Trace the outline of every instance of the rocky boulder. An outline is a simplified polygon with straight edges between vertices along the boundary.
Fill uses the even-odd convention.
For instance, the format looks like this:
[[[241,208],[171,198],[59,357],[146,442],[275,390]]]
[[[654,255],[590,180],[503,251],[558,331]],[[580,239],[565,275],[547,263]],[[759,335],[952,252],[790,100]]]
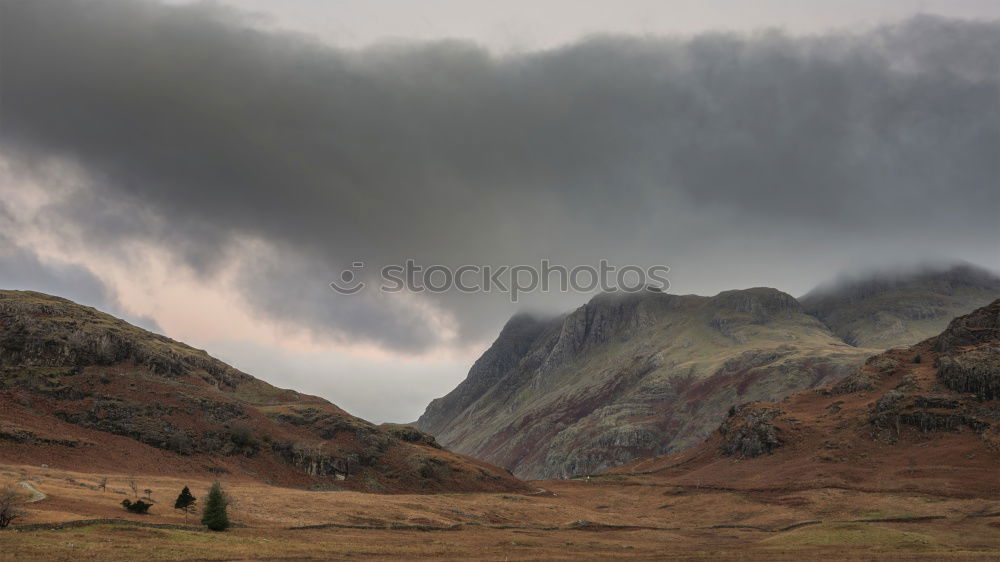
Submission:
[[[753,404],[747,404],[731,409],[728,417],[718,429],[723,438],[720,447],[720,452],[725,455],[741,458],[751,458],[769,454],[782,445],[780,430],[771,422],[783,413],[781,409]]]

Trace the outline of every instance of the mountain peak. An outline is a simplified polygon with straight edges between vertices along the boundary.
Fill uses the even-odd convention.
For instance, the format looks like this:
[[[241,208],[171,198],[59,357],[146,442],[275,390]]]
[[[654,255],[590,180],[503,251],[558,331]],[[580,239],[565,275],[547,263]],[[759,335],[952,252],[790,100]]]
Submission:
[[[718,307],[751,314],[756,317],[767,318],[786,311],[793,311],[798,312],[802,311],[802,307],[798,300],[788,294],[777,289],[766,287],[757,287],[748,289],[723,291],[712,298]]]
[[[752,397],[776,397],[792,390],[842,376],[862,358],[862,353],[838,341],[821,323],[806,314],[794,297],[770,287],[728,291],[712,297],[654,292],[600,294],[568,314],[542,322],[511,319],[494,344],[471,369],[467,378],[451,393],[430,403],[417,426],[435,435],[445,445],[507,467],[524,477],[539,478],[591,473],[632,459],[701,442],[732,403]]]
[[[861,277],[856,277],[821,286],[802,297],[801,301],[805,309],[825,323],[846,342],[852,345],[886,348],[909,345],[940,331],[942,325],[950,319],[985,305],[1000,295],[1000,277],[990,271],[967,264],[876,273]]]

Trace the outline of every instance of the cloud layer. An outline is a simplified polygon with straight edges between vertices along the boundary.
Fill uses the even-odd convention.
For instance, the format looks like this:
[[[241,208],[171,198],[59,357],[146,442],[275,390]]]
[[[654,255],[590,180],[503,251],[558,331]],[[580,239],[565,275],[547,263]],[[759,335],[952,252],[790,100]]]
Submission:
[[[259,314],[344,341],[362,341],[405,352],[484,339],[512,310],[502,295],[384,296],[338,297],[326,287],[340,270],[361,259],[372,269],[411,257],[425,264],[531,264],[542,258],[569,265],[611,261],[671,265],[689,292],[760,283],[802,289],[847,262],[921,258],[925,254],[962,257],[997,267],[994,245],[1000,237],[1000,72],[1000,24],[920,17],[865,33],[810,36],[710,34],[684,38],[597,37],[556,49],[501,57],[469,42],[397,43],[360,50],[339,50],[296,36],[260,31],[237,12],[212,4],[173,6],[121,0],[0,0],[0,149],[6,159],[39,176],[53,159],[74,165],[80,180],[30,218],[67,237],[113,252],[125,241],[152,243],[207,280],[233,270],[241,298]]]

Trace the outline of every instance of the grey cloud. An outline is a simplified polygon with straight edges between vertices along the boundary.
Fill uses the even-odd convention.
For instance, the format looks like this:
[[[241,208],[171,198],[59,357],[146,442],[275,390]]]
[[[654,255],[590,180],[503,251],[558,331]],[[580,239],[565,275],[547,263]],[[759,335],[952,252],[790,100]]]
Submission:
[[[994,55],[1000,51],[1000,24],[921,17],[866,33],[792,37],[776,32],[749,35],[709,34],[688,38],[595,37],[559,49],[500,57],[468,42],[399,43],[357,51],[330,48],[301,37],[258,31],[238,13],[211,3],[182,7],[121,0],[0,0],[1,114],[0,150],[22,162],[39,153],[77,161],[88,172],[91,188],[48,210],[55,224],[81,225],[95,244],[142,237],[164,245],[206,276],[225,263],[238,238],[253,237],[269,241],[278,253],[245,266],[240,286],[247,301],[267,315],[339,337],[416,350],[441,342],[421,315],[387,298],[336,299],[325,286],[340,269],[361,258],[373,268],[412,257],[424,263],[534,263],[542,257],[573,265],[608,258],[622,262],[743,266],[755,259],[726,241],[766,235],[783,241],[785,264],[829,250],[832,261],[856,259],[859,251],[828,247],[830,236],[870,242],[868,254],[919,254],[919,245],[934,243],[934,252],[993,255],[1000,205],[1000,83]],[[500,296],[444,295],[431,300],[459,320],[461,339],[485,337],[511,309]],[[688,270],[689,290],[716,286]],[[724,280],[735,287],[760,274],[751,275]]]
[[[33,253],[20,248],[0,234],[0,289],[31,290],[62,296],[83,304],[97,307],[107,305],[110,296],[105,286],[94,276],[80,267],[42,263]]]
[[[46,262],[30,251],[16,245],[4,235],[0,233],[0,288],[10,290],[30,290],[60,296],[74,301],[115,315],[148,330],[159,332],[160,328],[154,320],[145,316],[131,314],[123,310],[113,293],[95,276],[90,271],[75,265]]]
[[[843,272],[836,277],[816,287],[801,299],[814,301],[839,294],[846,295],[869,296],[874,293],[895,289],[905,285],[916,286],[930,284],[975,287],[987,290],[997,285],[998,273],[964,262],[928,261],[924,263],[908,264],[904,266],[897,265],[890,269],[872,269]]]

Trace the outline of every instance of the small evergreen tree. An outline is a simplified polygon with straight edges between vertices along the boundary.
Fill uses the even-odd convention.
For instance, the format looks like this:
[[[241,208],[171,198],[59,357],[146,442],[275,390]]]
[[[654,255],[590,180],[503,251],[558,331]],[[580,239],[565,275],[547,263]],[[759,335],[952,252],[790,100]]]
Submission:
[[[219,482],[217,482],[212,485],[208,495],[203,513],[202,523],[211,530],[216,531],[224,531],[229,527],[230,523],[228,519],[227,510],[228,502]]]
[[[185,514],[185,521],[187,521],[188,514],[192,511],[197,500],[186,485],[175,501],[174,509],[182,510]]]

